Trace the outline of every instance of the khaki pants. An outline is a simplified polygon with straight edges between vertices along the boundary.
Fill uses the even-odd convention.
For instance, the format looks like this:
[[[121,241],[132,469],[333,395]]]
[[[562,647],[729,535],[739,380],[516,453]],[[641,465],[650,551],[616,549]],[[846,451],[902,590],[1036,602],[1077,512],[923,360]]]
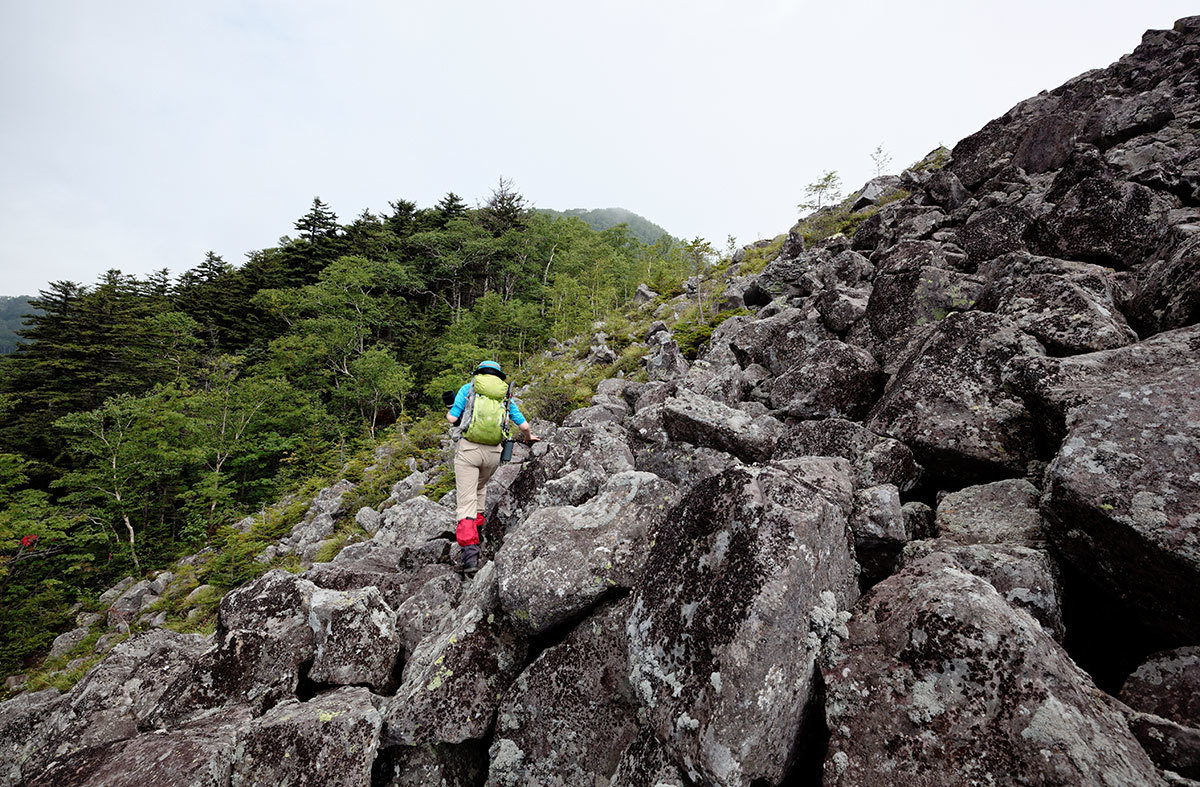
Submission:
[[[492,446],[479,444],[464,439],[459,440],[455,451],[454,464],[457,506],[457,520],[472,518],[484,510],[487,484],[499,465],[502,449],[501,445]]]

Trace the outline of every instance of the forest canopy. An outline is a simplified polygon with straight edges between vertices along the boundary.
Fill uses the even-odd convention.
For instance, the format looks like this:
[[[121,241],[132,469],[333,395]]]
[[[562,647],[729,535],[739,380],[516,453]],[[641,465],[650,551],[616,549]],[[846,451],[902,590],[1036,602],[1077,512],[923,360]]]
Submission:
[[[535,213],[508,181],[501,181],[487,202],[473,208],[452,192],[428,208],[400,198],[380,214],[367,210],[345,222],[318,196],[276,247],[250,252],[238,267],[210,252],[196,266],[174,279],[164,270],[142,278],[111,269],[92,284],[56,281],[31,300],[19,347],[0,359],[0,631],[0,672],[14,672],[67,622],[69,607],[128,574],[163,566],[182,555],[228,542],[230,522],[266,507],[314,477],[339,472],[352,452],[369,447],[383,428],[406,428],[440,405],[440,391],[459,384],[485,356],[516,369],[551,342],[583,333],[627,304],[639,283],[674,294],[696,267],[682,245],[665,235],[647,245],[622,223],[597,232],[580,219]],[[228,566],[227,583],[235,582],[242,568]]]

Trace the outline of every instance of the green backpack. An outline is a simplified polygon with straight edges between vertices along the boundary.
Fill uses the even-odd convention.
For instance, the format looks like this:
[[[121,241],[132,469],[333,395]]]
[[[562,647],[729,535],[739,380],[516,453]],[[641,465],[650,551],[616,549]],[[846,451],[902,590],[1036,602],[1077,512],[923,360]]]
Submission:
[[[473,377],[467,405],[465,409],[462,436],[471,442],[487,445],[499,445],[506,435],[509,417],[507,402],[508,387],[503,380],[491,374],[481,374]]]

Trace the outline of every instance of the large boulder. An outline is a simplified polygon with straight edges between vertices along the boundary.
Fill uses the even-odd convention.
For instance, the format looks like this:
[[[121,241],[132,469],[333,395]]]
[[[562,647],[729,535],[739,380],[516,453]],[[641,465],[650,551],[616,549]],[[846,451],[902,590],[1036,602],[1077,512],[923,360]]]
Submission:
[[[1149,339],[1126,347],[1064,358],[1037,356],[1014,357],[1005,373],[1006,380],[1024,399],[1044,430],[1057,442],[1065,436],[1068,417],[1075,409],[1089,402],[1123,389],[1131,390],[1142,381],[1158,377],[1175,369],[1193,364],[1200,355],[1200,324],[1160,334]]]
[[[495,563],[481,568],[453,614],[442,620],[438,629],[423,640],[404,667],[401,686],[388,702],[385,714],[385,741],[387,746],[413,746],[439,743],[456,743],[483,738],[491,726],[496,709],[505,692],[522,669],[528,646],[500,610]]]
[[[746,786],[758,779],[777,784],[786,774],[796,752],[797,736],[815,693],[815,660],[824,632],[815,623],[832,619],[858,596],[848,525],[853,485],[846,460],[809,458],[782,462],[759,468],[735,468],[702,482],[659,523],[641,585],[635,590],[628,623],[630,679],[649,725],[693,781]]]
[[[893,484],[903,492],[912,489],[920,479],[922,470],[915,460],[910,449],[899,441],[877,434],[859,424],[840,418],[823,419],[788,425],[776,445],[775,458],[782,459],[809,456],[842,457],[850,462],[857,487],[868,487],[883,484]]]
[[[395,609],[427,582],[448,572],[452,541],[441,539],[427,542],[418,547],[399,548],[386,546],[370,541],[348,546],[332,561],[315,565],[301,576],[316,586],[327,590],[352,591],[368,588],[375,588],[391,608]]]
[[[974,307],[984,287],[984,281],[978,277],[936,267],[927,266],[916,270],[893,273],[881,273],[874,282],[865,317],[875,342],[882,343],[908,328],[933,323],[955,313],[969,310]]]
[[[367,587],[359,590],[349,591],[318,589],[313,592],[310,606],[309,623],[314,633],[315,653],[309,676],[313,682],[340,685],[369,685],[378,692],[384,691],[392,681],[392,674],[400,648],[400,635],[396,627],[396,614],[387,604],[377,588]]]
[[[743,368],[755,364],[761,365],[774,374],[781,374],[791,367],[800,352],[823,341],[837,337],[822,324],[819,315],[814,313],[815,319],[810,319],[806,312],[796,308],[786,308],[770,316],[747,322],[728,339],[730,348]]]
[[[501,604],[509,618],[531,633],[542,633],[584,613],[612,591],[631,588],[639,576],[648,550],[648,534],[655,520],[674,504],[678,496],[674,485],[646,472],[629,471],[611,477],[596,496],[581,506],[543,508],[531,515],[520,527],[509,532],[495,559]]]
[[[382,522],[371,539],[380,545],[396,547],[415,547],[429,541],[448,536],[452,538],[454,531],[454,512],[422,495],[410,499],[389,508],[383,513]]]
[[[1131,322],[1145,335],[1200,323],[1200,232],[1195,232],[1182,242],[1165,258],[1149,262],[1139,273],[1137,287],[1127,306]]]
[[[66,704],[58,689],[52,688],[34,692],[24,692],[0,704],[0,785],[7,787],[23,783],[23,777],[29,777],[46,766],[46,762],[34,755],[45,746],[54,730],[52,725],[46,723],[47,716]]]
[[[778,421],[770,417],[755,418],[740,410],[732,408],[686,389],[682,389],[663,404],[662,418],[665,432],[671,439],[726,452],[748,462],[762,462],[770,457],[782,426]]]
[[[1120,347],[1136,341],[1137,337],[1117,308],[1111,271],[1096,265],[1017,253],[1002,257],[984,265],[979,272],[989,282],[980,302],[981,307],[1011,317],[1018,327],[1035,337],[1055,354],[1078,354]]]
[[[973,312],[952,315],[941,321],[927,339],[912,349],[865,424],[870,430],[906,442],[925,469],[960,480],[1023,475],[1027,462],[1033,458],[1033,423],[1022,401],[1005,389],[1001,373],[1013,356],[1041,354],[1041,347],[1004,317],[987,313]]]
[[[372,785],[372,768],[379,745],[382,719],[377,707],[381,700],[362,687],[344,687],[304,702],[293,700],[282,703],[247,725],[238,733],[233,770],[230,782],[231,787],[268,784],[303,786],[368,787]]]
[[[1189,646],[1153,654],[1127,678],[1121,689],[1120,698],[1134,709],[1167,718],[1184,725],[1200,728],[1200,646]]]
[[[899,563],[901,567],[934,553],[944,554],[954,560],[960,568],[988,581],[1013,607],[1023,609],[1036,619],[1055,640],[1062,643],[1065,635],[1062,601],[1062,589],[1058,566],[1046,551],[1017,544],[964,544],[949,538],[939,538],[910,541],[904,548]]]
[[[1193,642],[1200,627],[1200,485],[1197,481],[1200,464],[1200,368],[1199,364],[1122,387],[1075,410],[1067,438],[1047,471],[1047,485],[1043,508],[1052,540],[1063,557],[1136,611],[1148,624],[1180,642]]]
[[[248,703],[259,713],[296,694],[302,665],[314,656],[314,636],[308,620],[311,598],[317,586],[283,570],[273,570],[258,579],[227,594],[219,606],[216,643],[164,691],[143,727],[164,727],[208,709]]]
[[[1161,785],[1159,773],[1133,736],[1113,701],[1101,692],[1033,618],[1009,605],[988,582],[962,569],[950,556],[935,554],[918,561],[876,586],[849,623],[849,637],[824,666],[827,717],[831,736],[825,767],[826,785],[920,784],[925,785],[997,784],[1001,783]]]
[[[851,525],[854,540],[855,556],[862,570],[860,581],[863,587],[869,587],[892,573],[901,551],[910,540],[925,537],[930,534],[915,527],[923,523],[919,519],[906,515],[901,502],[899,489],[893,485],[885,484],[856,490]]]
[[[562,643],[546,650],[519,676],[500,706],[487,781],[498,787],[523,787],[534,784],[590,785],[606,783],[638,731],[632,691],[627,682],[628,666],[625,626],[630,604],[628,599],[600,611],[577,626]]]
[[[801,353],[794,364],[782,375],[776,378],[770,387],[770,401],[772,406],[792,417],[803,419],[817,419],[840,417],[853,420],[861,419],[879,397],[883,383],[883,375],[877,362],[866,350],[835,340],[827,340],[819,343]]]
[[[1093,262],[1121,269],[1130,268],[1145,261],[1164,238],[1167,225],[1167,214],[1177,203],[1142,185],[1125,181],[1114,181],[1101,178],[1085,178],[1071,189],[1044,220],[1044,239],[1039,250],[1048,255],[1086,262]]]
[[[167,732],[157,732],[89,747],[49,763],[49,767],[37,776],[22,783],[28,787],[64,787],[84,784],[111,787],[143,787],[148,784],[170,785],[181,787],[222,787],[229,784],[235,757],[235,742],[238,729],[250,721],[251,713],[245,706],[237,706],[212,713]]]
[[[609,783],[609,787],[644,787],[649,784],[658,787],[689,787],[689,783],[681,773],[664,748],[652,732],[643,729],[624,751]]]
[[[936,512],[936,529],[939,535],[960,543],[1015,544],[1036,548],[1045,547],[1045,529],[1039,510],[1039,492],[1029,481],[1022,479],[1008,479],[991,483],[968,487],[945,495],[939,500]]]

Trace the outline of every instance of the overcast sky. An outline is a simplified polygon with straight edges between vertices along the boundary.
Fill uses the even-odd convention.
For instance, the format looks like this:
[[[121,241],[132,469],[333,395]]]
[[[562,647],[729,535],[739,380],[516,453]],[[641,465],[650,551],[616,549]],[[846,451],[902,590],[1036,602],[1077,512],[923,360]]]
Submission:
[[[961,2],[702,0],[659,2],[447,2],[268,0],[177,2],[151,0],[0,0],[0,295],[32,294],[54,279],[91,283],[108,267],[140,275],[166,266],[176,275],[200,262],[210,248],[236,265],[252,250],[275,245],[318,194],[345,221],[401,197],[429,207],[449,190],[475,205],[505,176],[538,208],[630,208],[680,237],[703,236],[721,248],[730,234],[742,243],[784,232],[795,220],[805,184],[834,169],[850,191],[874,174],[870,153],[882,143],[897,171],[940,144],[952,145],[1022,99],[1113,61],[1136,46],[1143,32],[1198,11],[1193,1],[1139,0]]]

